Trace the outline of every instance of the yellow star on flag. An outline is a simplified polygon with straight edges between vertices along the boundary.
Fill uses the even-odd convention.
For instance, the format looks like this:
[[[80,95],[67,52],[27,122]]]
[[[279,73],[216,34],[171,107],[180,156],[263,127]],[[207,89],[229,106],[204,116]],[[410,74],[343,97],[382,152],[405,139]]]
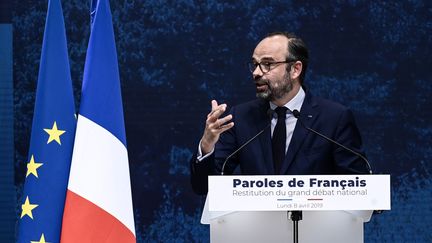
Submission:
[[[21,218],[22,218],[26,215],[27,215],[32,219],[33,219],[32,210],[37,207],[39,206],[35,204],[31,204],[29,200],[28,196],[27,196],[24,204],[21,205],[22,209]]]
[[[31,241],[31,243],[50,243],[46,241],[44,235],[45,234],[42,234],[40,240],[38,241]]]
[[[34,161],[34,157],[32,154],[30,161],[31,162],[28,162],[27,166],[27,170],[26,177],[27,177],[31,174],[32,174],[37,178],[38,178],[37,169],[43,165],[43,163],[37,163]]]
[[[60,136],[67,131],[62,130],[58,130],[56,122],[54,120],[54,123],[52,129],[45,129],[43,130],[49,134],[49,137],[47,143],[48,145],[51,141],[55,140],[59,145],[61,145]]]

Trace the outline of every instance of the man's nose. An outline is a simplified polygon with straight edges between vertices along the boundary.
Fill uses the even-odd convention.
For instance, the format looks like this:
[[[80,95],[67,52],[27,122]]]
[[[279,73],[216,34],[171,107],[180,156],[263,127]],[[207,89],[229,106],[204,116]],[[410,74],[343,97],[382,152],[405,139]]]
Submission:
[[[258,64],[253,72],[253,76],[254,80],[256,80],[263,76],[263,72],[262,72],[260,67],[259,66]]]

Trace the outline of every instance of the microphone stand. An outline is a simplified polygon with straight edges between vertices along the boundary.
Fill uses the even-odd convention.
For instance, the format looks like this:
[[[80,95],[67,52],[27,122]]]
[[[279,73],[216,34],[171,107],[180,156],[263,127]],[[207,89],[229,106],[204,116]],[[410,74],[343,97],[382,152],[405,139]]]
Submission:
[[[264,132],[265,132],[268,127],[270,127],[270,124],[268,125],[258,133],[241,146],[227,157],[223,163],[221,171],[221,175],[224,175],[225,167],[229,159],[244,147],[254,140],[255,140],[255,138],[262,134]]]
[[[293,110],[292,113],[296,119],[300,122],[301,126],[305,128],[307,130],[325,139],[326,140],[331,142],[356,155],[366,162],[366,165],[369,173],[372,174],[372,170],[369,162],[364,156],[359,153],[355,151],[326,136],[320,133],[305,125],[300,118],[300,112],[297,110]],[[293,241],[294,243],[298,243],[298,221],[302,220],[302,211],[291,211],[291,215],[289,217],[293,222]],[[287,213],[289,214],[289,210]]]
[[[363,160],[366,164],[369,174],[373,174],[369,161],[361,154],[355,151],[336,141],[320,133],[305,125],[301,119],[300,118],[300,112],[297,110],[293,110],[292,113],[294,116],[300,123],[302,127],[311,132],[332,143],[337,145],[342,148],[354,154]]]
[[[263,133],[271,126],[271,121],[267,126],[260,131],[258,133],[243,144],[237,149],[228,156],[227,157],[224,161],[222,165],[221,171],[221,175],[224,175],[225,173],[225,167],[229,159],[236,154],[242,149],[254,140]],[[268,109],[267,112],[268,118],[269,116],[270,120],[274,112],[272,109]]]
[[[302,221],[302,211],[287,211],[287,216],[292,220],[293,224],[293,241],[294,243],[298,243],[298,223],[301,219]],[[291,212],[291,215],[288,214]]]

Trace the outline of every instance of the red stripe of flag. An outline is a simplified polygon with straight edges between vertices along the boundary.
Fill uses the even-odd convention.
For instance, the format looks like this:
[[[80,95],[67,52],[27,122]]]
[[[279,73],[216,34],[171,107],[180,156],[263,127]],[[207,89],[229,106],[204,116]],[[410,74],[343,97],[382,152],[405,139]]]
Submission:
[[[101,208],[89,201],[69,190],[67,192],[67,199],[68,203],[66,203],[63,219],[70,222],[67,227],[63,227],[62,231],[61,240],[62,243],[91,242],[118,243],[135,243],[135,237],[129,229],[116,218]]]

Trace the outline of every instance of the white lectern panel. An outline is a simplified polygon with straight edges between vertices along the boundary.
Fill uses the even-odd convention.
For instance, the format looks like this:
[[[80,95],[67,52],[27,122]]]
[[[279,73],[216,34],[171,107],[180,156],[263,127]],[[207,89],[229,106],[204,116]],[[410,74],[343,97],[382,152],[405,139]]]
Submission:
[[[287,212],[269,211],[261,212],[235,212],[210,220],[210,243],[239,243],[243,242],[254,243],[271,243],[292,242],[293,236],[293,223],[288,217]],[[363,243],[363,219],[355,216],[345,211],[304,211],[302,220],[298,222],[299,232],[299,243]]]

